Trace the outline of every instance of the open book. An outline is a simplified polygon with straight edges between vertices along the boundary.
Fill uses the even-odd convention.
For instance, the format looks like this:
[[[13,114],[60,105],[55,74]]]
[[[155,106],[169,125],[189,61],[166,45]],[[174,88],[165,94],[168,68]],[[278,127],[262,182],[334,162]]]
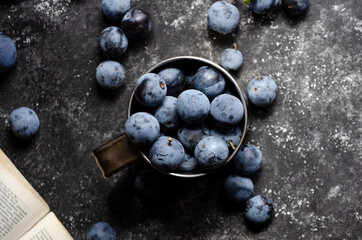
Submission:
[[[57,218],[52,211],[51,213],[48,205],[0,149],[0,240],[74,240],[62,224]]]

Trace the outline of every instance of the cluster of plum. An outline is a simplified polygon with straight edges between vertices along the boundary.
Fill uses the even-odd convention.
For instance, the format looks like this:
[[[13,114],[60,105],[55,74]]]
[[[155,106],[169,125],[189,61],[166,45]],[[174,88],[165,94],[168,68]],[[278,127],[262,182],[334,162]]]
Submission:
[[[255,224],[262,224],[270,220],[274,210],[274,206],[272,201],[269,197],[262,195],[256,195],[252,197],[254,189],[253,181],[249,177],[255,174],[260,168],[262,161],[262,153],[257,146],[250,144],[246,144],[241,146],[233,160],[233,168],[235,172],[227,177],[224,183],[224,191],[227,198],[236,203],[242,203],[246,202],[246,207],[244,211],[246,218],[251,222]],[[277,86],[274,80],[268,76],[259,76],[250,81],[247,87],[247,92],[248,98],[253,105],[260,107],[267,107],[272,104],[276,96]]]
[[[192,171],[199,167],[209,170],[217,168],[224,164],[230,155],[229,150],[235,150],[234,146],[239,144],[242,134],[242,130],[239,126],[244,114],[244,106],[238,98],[224,91],[225,82],[222,76],[214,68],[203,66],[194,75],[186,76],[177,68],[167,68],[157,73],[148,73],[144,75],[137,81],[134,96],[136,100],[148,112],[136,112],[128,119],[125,125],[126,134],[135,144],[141,147],[143,151],[149,153],[149,158],[153,165],[164,171],[177,170],[183,172]],[[271,219],[274,208],[272,200],[268,197],[261,195],[253,196],[254,186],[252,181],[249,177],[255,174],[260,168],[262,161],[262,154],[257,146],[250,144],[241,146],[232,161],[234,172],[225,180],[224,187],[225,195],[232,201],[238,203],[246,202],[245,215],[248,220],[256,224],[262,224]],[[258,107],[268,107],[275,99],[277,87],[273,79],[267,76],[259,76],[249,82],[247,90],[248,96],[251,102]],[[160,192],[160,179],[152,170],[143,170],[136,176],[135,187],[143,196],[151,196]],[[185,87],[192,88],[185,91]]]
[[[224,191],[227,198],[236,203],[246,203],[244,212],[247,219],[254,224],[262,224],[271,219],[274,208],[273,202],[269,197],[262,195],[256,195],[252,197],[254,189],[253,182],[249,177],[256,173],[260,167],[262,160],[262,154],[258,147],[251,144],[246,144],[241,147],[233,160],[233,166],[236,173],[231,174],[224,182]],[[209,9],[207,15],[207,21],[210,28],[222,34],[227,34],[233,31],[238,25],[240,16],[237,8],[229,2],[221,1],[216,1]],[[274,80],[268,76],[258,76],[250,81],[246,90],[249,99],[252,104],[258,107],[267,107],[271,105],[276,96],[277,86]],[[236,45],[234,43],[234,49],[225,49],[222,53],[220,61],[221,65],[227,70],[237,70],[241,65],[243,61],[243,57],[240,51],[236,49]],[[280,4],[280,0],[251,0],[245,2],[255,14],[266,14],[272,12]],[[281,0],[284,8],[288,14],[295,15],[303,14],[309,6],[310,0]]]
[[[222,74],[215,68],[208,66],[201,66],[194,75],[186,76],[179,68],[166,68],[157,73],[147,73],[141,76],[136,83],[134,97],[144,110],[135,113],[130,116],[125,125],[126,135],[138,146],[142,148],[149,148],[149,158],[153,165],[164,171],[192,171],[199,167],[209,170],[216,169],[227,162],[229,155],[229,148],[234,149],[239,144],[242,134],[242,130],[239,126],[244,116],[244,107],[240,99],[229,93],[224,92],[226,83]]]
[[[242,131],[239,126],[244,114],[244,106],[238,98],[224,91],[225,85],[225,78],[215,69],[208,66],[203,66],[193,75],[185,77],[182,71],[176,68],[168,68],[161,70],[158,74],[148,73],[140,77],[136,84],[134,96],[137,102],[149,112],[136,112],[126,121],[125,128],[127,136],[137,145],[144,149],[148,148],[148,157],[153,165],[164,171],[177,170],[183,172],[192,171],[199,167],[208,170],[217,168],[226,163],[230,154],[229,149],[235,150],[234,145],[238,145],[242,136]],[[262,162],[262,154],[258,147],[251,144],[242,145],[232,161],[236,174],[231,174],[224,182],[225,195],[232,201],[238,203],[246,202],[245,215],[248,220],[255,224],[262,224],[271,219],[275,207],[271,199],[262,195],[256,195],[252,197],[254,186],[250,177],[258,171]],[[253,79],[248,86],[248,96],[257,105],[261,107],[269,106],[273,102],[276,92],[276,83],[269,77],[264,76]],[[144,170],[136,175],[135,186],[138,191],[145,196],[151,196],[160,192],[161,179],[151,170]],[[191,89],[184,90],[186,86]],[[176,134],[176,138],[171,136]]]
[[[101,33],[99,39],[99,45],[102,53],[107,57],[113,59],[119,59],[123,53],[127,50],[128,46],[129,40],[138,40],[147,36],[152,28],[152,22],[150,14],[145,10],[137,8],[131,8],[130,0],[102,0],[102,5],[101,5],[103,14],[106,18],[114,22],[121,21],[120,27],[112,26],[105,28]],[[118,89],[124,85],[125,77],[124,67],[119,62],[112,60],[106,60],[98,65],[96,72],[96,79],[98,84],[105,89],[112,90]]]
[[[310,0],[252,0],[244,1],[245,3],[249,2],[249,6],[251,10],[255,13],[260,15],[269,13],[273,11],[281,4],[286,13],[292,15],[298,15],[302,14],[306,11],[309,6],[310,2]]]
[[[207,22],[211,29],[222,34],[227,34],[232,32],[237,26],[239,22],[240,16],[238,9],[233,5],[229,2],[221,1],[216,1],[209,9],[207,15]],[[303,14],[307,9],[310,3],[310,0],[250,0],[245,0],[244,3],[249,5],[251,11],[258,15],[262,15],[267,14],[272,12],[279,6],[281,1],[285,11],[289,14],[293,16]]]

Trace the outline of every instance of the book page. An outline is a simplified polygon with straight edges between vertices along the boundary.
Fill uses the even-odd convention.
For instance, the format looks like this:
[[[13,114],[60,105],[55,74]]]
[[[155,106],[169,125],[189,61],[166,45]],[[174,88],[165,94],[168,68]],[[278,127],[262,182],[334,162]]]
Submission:
[[[10,173],[16,178],[17,178],[19,182],[23,184],[24,186],[25,187],[41,201],[43,201],[44,204],[47,204],[31,185],[25,178],[11,161],[4,153],[0,148],[0,165],[2,165],[6,168],[7,168]]]
[[[18,240],[73,240],[73,239],[65,228],[55,215],[53,212],[50,212],[42,219],[30,230],[23,236]]]
[[[12,240],[17,239],[27,231],[44,216],[49,212],[49,208],[47,204],[31,186],[0,149],[0,240]],[[25,180],[25,185],[23,184]]]

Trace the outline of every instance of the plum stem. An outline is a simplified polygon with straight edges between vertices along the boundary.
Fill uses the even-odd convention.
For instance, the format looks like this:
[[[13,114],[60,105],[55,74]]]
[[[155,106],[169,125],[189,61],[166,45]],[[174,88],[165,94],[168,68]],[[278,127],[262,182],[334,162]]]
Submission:
[[[170,136],[168,139],[169,142],[168,143],[169,146],[172,146],[172,142],[173,140]]]
[[[235,150],[236,149],[231,140],[228,141],[228,142],[233,150]]]

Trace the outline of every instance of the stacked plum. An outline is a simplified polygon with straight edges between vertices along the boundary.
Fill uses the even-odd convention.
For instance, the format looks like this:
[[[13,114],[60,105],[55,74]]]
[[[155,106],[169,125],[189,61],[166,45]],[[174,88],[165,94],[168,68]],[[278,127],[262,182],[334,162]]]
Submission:
[[[134,94],[134,98],[140,108],[130,116],[125,125],[125,132],[129,139],[142,149],[154,166],[163,171],[190,172],[198,168],[203,171],[213,170],[225,164],[232,152],[241,140],[242,132],[240,125],[244,116],[244,106],[240,99],[225,90],[226,82],[224,76],[216,68],[209,66],[202,66],[197,69],[196,73],[186,74],[180,69],[173,67],[167,67],[157,73],[147,73],[141,76],[136,83]]]
[[[139,40],[145,38],[150,32],[152,28],[152,20],[150,14],[145,10],[137,8],[131,8],[130,0],[102,0],[102,4],[101,6],[103,14],[106,18],[120,26],[111,26],[104,29],[101,33],[99,39],[99,44],[102,54],[107,57],[113,60],[107,60],[99,64],[96,71],[96,79],[99,86],[109,90],[113,90],[121,88],[124,84],[125,80],[125,75],[123,66],[116,61],[126,52],[129,44],[129,40]]]

